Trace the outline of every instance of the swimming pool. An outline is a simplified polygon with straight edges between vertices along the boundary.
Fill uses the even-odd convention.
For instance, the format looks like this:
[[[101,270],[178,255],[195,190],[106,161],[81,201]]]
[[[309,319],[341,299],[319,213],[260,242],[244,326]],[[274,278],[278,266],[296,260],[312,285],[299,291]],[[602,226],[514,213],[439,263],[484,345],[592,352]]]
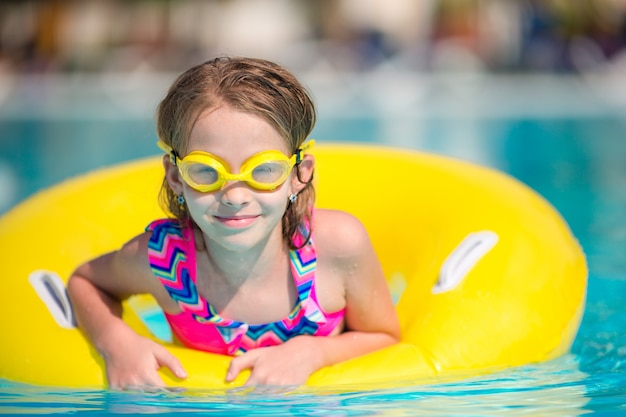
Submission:
[[[374,80],[355,79],[349,83],[311,78],[308,83],[317,96],[321,119],[313,135],[320,140],[339,140],[386,144],[447,154],[502,169],[538,190],[562,212],[587,253],[590,271],[589,291],[585,316],[571,354],[547,363],[527,366],[452,383],[402,381],[394,388],[359,386],[348,392],[309,388],[294,392],[207,391],[183,393],[123,393],[95,390],[73,390],[27,386],[0,380],[0,414],[137,414],[286,415],[574,415],[590,413],[613,415],[626,411],[626,307],[622,301],[626,292],[626,133],[626,111],[623,105],[574,79],[421,79],[413,77],[389,83],[383,88]],[[9,100],[0,107],[0,188],[5,207],[41,188],[95,167],[157,153],[150,110],[156,102],[156,92],[170,81],[153,80],[140,91],[121,90],[120,86],[105,89],[106,80],[55,80],[55,88],[33,104]],[[125,103],[123,97],[145,97],[141,103]],[[97,84],[100,89],[82,87]]]

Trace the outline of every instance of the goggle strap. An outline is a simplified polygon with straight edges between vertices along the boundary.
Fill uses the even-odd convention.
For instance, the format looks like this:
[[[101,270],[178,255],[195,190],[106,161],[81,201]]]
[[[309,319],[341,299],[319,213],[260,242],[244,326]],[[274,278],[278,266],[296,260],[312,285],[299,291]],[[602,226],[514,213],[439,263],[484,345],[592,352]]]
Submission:
[[[295,154],[296,156],[296,160],[295,165],[299,165],[299,164],[302,160],[302,155],[304,151],[309,149],[310,148],[315,144],[315,140],[312,139],[302,146],[303,147],[298,148]]]
[[[177,159],[179,159],[179,156],[175,150],[164,142],[164,141],[160,140],[158,141],[157,142],[157,146],[163,150],[166,153],[170,155],[170,161],[175,165],[177,165]]]
[[[175,150],[172,150],[170,154],[170,158],[173,164],[176,165],[177,165],[177,160],[180,159],[179,156]]]

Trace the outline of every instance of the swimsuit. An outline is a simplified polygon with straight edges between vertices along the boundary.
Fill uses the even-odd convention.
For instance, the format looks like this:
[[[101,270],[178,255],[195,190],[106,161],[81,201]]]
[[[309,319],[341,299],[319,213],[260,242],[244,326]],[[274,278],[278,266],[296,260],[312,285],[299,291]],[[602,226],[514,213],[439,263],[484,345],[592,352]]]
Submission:
[[[319,304],[315,290],[316,253],[312,240],[300,249],[289,251],[291,271],[298,293],[298,301],[290,314],[281,320],[273,323],[253,325],[221,317],[217,311],[198,293],[196,285],[196,252],[193,228],[182,228],[175,219],[161,219],[153,222],[146,228],[153,232],[148,244],[148,256],[151,269],[180,308],[181,312],[177,314],[164,313],[176,339],[188,347],[210,352],[231,355],[241,354],[253,348],[277,345],[299,335],[327,336],[342,323],[345,313],[345,309],[332,313],[325,313]],[[298,233],[293,242],[298,246],[303,240]]]

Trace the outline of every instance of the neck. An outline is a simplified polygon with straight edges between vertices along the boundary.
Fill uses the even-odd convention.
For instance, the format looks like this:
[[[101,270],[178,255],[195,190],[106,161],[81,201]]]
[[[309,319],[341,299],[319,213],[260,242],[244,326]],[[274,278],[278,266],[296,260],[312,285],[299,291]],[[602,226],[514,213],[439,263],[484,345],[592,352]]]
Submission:
[[[288,263],[288,255],[289,249],[283,240],[281,230],[277,228],[277,232],[270,235],[266,239],[251,247],[243,250],[235,250],[227,248],[212,240],[208,236],[201,232],[202,237],[201,241],[203,247],[198,246],[198,252],[203,251],[208,260],[211,276],[222,280],[232,286],[238,287],[246,281],[251,281],[274,275],[283,269]]]

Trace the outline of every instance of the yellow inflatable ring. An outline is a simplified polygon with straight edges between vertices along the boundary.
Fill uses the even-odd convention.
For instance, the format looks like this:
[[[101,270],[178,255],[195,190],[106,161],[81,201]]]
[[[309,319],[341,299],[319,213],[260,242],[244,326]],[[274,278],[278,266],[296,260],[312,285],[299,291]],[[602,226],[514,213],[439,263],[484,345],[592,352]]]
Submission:
[[[381,386],[407,381],[421,381],[471,375],[552,359],[568,351],[579,326],[585,302],[587,271],[584,255],[563,219],[542,197],[517,181],[494,170],[430,154],[377,147],[326,144],[316,149],[318,206],[340,208],[356,215],[367,226],[395,298],[402,331],[401,344],[318,371],[309,378],[309,385],[374,384]],[[144,229],[150,220],[163,215],[155,199],[162,180],[162,169],[159,158],[150,158],[94,172],[42,191],[0,218],[0,242],[2,287],[0,294],[1,317],[0,378],[38,385],[77,387],[106,387],[102,360],[74,325],[71,309],[62,283],[79,263],[113,249]],[[222,388],[229,358],[165,344],[189,371],[189,378],[181,382],[166,372],[162,374],[168,384],[185,387]],[[129,300],[124,317],[140,334],[151,335],[136,312],[146,299]],[[247,375],[241,375],[234,385],[242,384]]]

